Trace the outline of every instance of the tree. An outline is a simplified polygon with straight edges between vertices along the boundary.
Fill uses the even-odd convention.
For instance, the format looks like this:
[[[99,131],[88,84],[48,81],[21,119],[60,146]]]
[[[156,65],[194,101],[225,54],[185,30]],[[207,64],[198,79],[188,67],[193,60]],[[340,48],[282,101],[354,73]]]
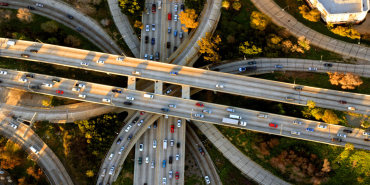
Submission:
[[[354,145],[351,143],[347,142],[345,145],[345,150],[350,150],[350,151],[354,150]]]
[[[252,28],[257,29],[261,31],[263,31],[267,26],[270,22],[271,20],[268,16],[262,13],[255,11],[253,11],[251,15],[251,21],[250,23]]]
[[[204,56],[204,59],[209,61],[217,63],[218,62],[221,60],[220,56],[218,52],[219,50],[218,45],[221,41],[221,39],[219,35],[216,35],[218,36],[212,38],[212,35],[208,32],[207,32],[205,37],[197,41],[197,43],[200,47],[199,52],[203,54],[206,54],[206,56]]]
[[[57,46],[59,42],[57,38],[53,37],[49,38],[48,38],[47,42],[51,44],[56,44]]]
[[[88,177],[93,177],[94,175],[94,174],[92,170],[88,170],[86,174]]]
[[[137,20],[135,20],[134,28],[135,27],[141,29],[143,29],[143,25],[142,22],[141,22]]]
[[[236,1],[234,1],[232,5],[235,10],[239,11],[242,6],[240,2]]]
[[[288,52],[291,51],[291,47],[293,46],[292,42],[290,40],[286,40],[282,42],[282,51],[286,53],[290,53]]]
[[[23,177],[19,179],[18,180],[18,185],[28,185],[27,181],[26,183],[26,179],[27,178]]]
[[[25,40],[29,38],[25,37],[27,36],[21,33],[15,32],[13,33],[12,34],[12,38],[20,40]]]
[[[308,108],[312,109],[316,107],[316,103],[312,100],[309,100],[308,102],[307,100],[307,104]]]
[[[27,22],[32,22],[33,20],[33,14],[29,11],[30,10],[25,8],[22,8],[18,9],[18,11],[17,16],[19,20]]]
[[[306,36],[302,36],[298,38],[298,43],[303,49],[308,50],[310,49],[310,44],[309,46],[310,42],[304,37]]]
[[[304,52],[303,48],[302,48],[296,44],[292,46],[291,51],[294,52],[304,53]]]
[[[0,23],[9,21],[11,17],[12,11],[10,10],[2,10],[4,9],[0,10]]]
[[[68,35],[64,40],[64,43],[67,44],[67,45],[72,47],[76,47],[80,45],[80,39],[77,37],[72,35]]]
[[[50,106],[50,101],[46,100],[42,100],[42,105],[48,107]]]
[[[180,22],[186,26],[181,28],[185,31],[183,32],[188,32],[188,28],[196,28],[199,24],[199,22],[196,22],[196,20],[198,16],[196,13],[197,12],[193,9],[187,9],[187,10],[180,12],[179,17]]]
[[[370,122],[368,121],[363,121],[361,124],[362,127],[365,128],[369,128],[370,126]]]
[[[329,163],[328,159],[324,159],[324,161],[323,168],[320,170],[327,173],[330,172],[331,168],[330,165],[330,161]]]
[[[337,26],[336,28],[329,30],[336,34],[340,35],[341,36],[348,37],[352,39],[359,39],[361,38],[361,34],[356,30],[355,29],[341,26]]]
[[[228,9],[230,5],[230,2],[227,0],[223,0],[222,3],[222,7]]]
[[[59,24],[57,22],[53,21],[49,21],[41,24],[41,28],[45,31],[49,33],[53,33],[58,31],[59,27]]]
[[[336,73],[338,72],[332,73],[328,72],[329,78],[330,83],[333,85],[338,85],[340,84],[342,89],[355,89],[356,86],[360,86],[363,82],[360,77],[355,75],[351,73],[348,73],[345,75],[341,73]]]
[[[3,149],[0,153],[1,168],[8,169],[12,169],[17,166],[22,164],[23,158],[21,147],[9,140],[8,140]]]
[[[269,34],[267,40],[267,46],[273,49],[279,49],[281,48],[281,44],[280,43],[282,40],[283,39],[275,34]]]
[[[339,124],[339,120],[336,114],[331,110],[325,110],[325,112],[322,118],[322,120],[326,122],[326,123],[333,124]]]
[[[303,5],[299,7],[300,13],[302,14],[303,18],[304,18],[310,21],[314,22],[318,22],[320,20],[321,12],[316,9],[311,10],[305,5]]]
[[[250,47],[249,48],[250,45],[248,41],[246,41],[246,43],[245,41],[243,45],[242,43],[239,47],[239,51],[245,54],[250,55],[254,55],[262,52],[262,48],[257,47],[254,45],[253,45]],[[252,42],[251,44],[253,44]]]
[[[145,2],[141,0],[119,0],[119,5],[120,5],[122,9],[122,13],[126,15],[131,16],[140,15],[144,8],[140,5],[145,5]]]
[[[310,112],[313,117],[315,117],[316,121],[317,120],[323,119],[322,118],[324,114],[324,113],[323,109],[319,108],[315,108],[310,111]]]

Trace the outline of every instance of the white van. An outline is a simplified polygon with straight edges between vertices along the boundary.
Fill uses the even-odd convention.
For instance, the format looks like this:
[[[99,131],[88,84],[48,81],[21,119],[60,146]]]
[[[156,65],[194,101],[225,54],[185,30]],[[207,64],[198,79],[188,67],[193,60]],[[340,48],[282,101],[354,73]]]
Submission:
[[[163,149],[167,149],[167,140],[163,140]]]
[[[14,41],[7,41],[7,45],[15,45],[16,42]]]
[[[38,154],[40,152],[38,151],[32,146],[30,148],[32,152],[35,152],[33,153]]]
[[[150,94],[144,94],[143,97],[146,98],[154,98],[154,95]]]
[[[161,1],[158,1],[158,10],[162,9],[161,8]]]
[[[242,119],[242,117],[237,115],[230,114],[229,117],[229,118],[236,119]]]

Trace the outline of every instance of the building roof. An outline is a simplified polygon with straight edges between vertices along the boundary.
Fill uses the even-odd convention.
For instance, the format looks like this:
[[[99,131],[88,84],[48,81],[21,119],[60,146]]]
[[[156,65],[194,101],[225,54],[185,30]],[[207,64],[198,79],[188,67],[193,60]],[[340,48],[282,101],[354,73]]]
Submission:
[[[367,11],[367,8],[362,9],[364,8],[361,7],[363,6],[367,7],[367,3],[363,5],[364,2],[362,1],[368,1],[366,0],[318,0],[325,8],[330,14],[347,13],[358,13],[363,11],[363,10]]]

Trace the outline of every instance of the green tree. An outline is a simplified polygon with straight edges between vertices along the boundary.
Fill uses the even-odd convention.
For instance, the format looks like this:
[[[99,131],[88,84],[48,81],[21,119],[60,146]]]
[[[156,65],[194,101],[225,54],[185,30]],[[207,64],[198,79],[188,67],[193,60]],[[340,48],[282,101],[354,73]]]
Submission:
[[[200,47],[199,52],[203,54],[206,54],[203,59],[216,63],[222,60],[218,52],[219,50],[218,45],[221,41],[221,39],[219,35],[216,35],[218,36],[212,38],[212,35],[208,32],[207,32],[205,37],[197,41],[197,42]]]
[[[234,1],[232,5],[234,7],[232,8],[236,10],[239,11],[242,6],[240,2],[236,1]]]
[[[304,18],[310,21],[314,22],[318,22],[320,19],[321,13],[317,9],[313,9],[311,10],[305,5],[303,5],[299,7],[300,13],[302,14],[303,18]]]
[[[339,120],[336,114],[331,110],[325,110],[325,112],[322,118],[322,120],[326,122],[326,123],[333,124],[339,124]]]
[[[51,44],[55,44],[58,45],[59,43],[58,39],[54,37],[50,37],[52,38],[48,38],[47,42]]]
[[[13,33],[12,34],[12,38],[20,40],[28,40],[28,37],[25,37],[27,36],[21,33],[15,32]]]
[[[262,52],[262,48],[257,47],[254,45],[253,45],[250,47],[249,48],[250,45],[248,41],[246,41],[246,43],[245,41],[243,45],[242,43],[239,47],[239,51],[245,54],[250,55],[255,55]],[[253,44],[252,42],[251,44]]]
[[[271,20],[268,16],[262,13],[255,11],[253,11],[250,18],[251,18],[251,22],[250,23],[252,28],[257,29],[261,31],[262,31],[267,27]]]
[[[312,109],[316,107],[316,103],[312,100],[309,100],[308,102],[307,100],[307,104],[308,108]]]
[[[49,33],[53,33],[58,31],[59,27],[59,24],[57,22],[53,21],[49,21],[41,24],[41,28],[45,31]]]

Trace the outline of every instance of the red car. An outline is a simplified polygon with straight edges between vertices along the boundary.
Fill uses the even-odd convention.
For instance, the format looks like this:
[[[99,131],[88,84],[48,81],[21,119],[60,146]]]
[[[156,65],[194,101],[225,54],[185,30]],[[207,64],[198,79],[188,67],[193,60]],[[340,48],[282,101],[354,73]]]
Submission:
[[[170,11],[168,14],[168,20],[171,20],[172,16],[172,13]]]
[[[203,107],[204,105],[205,104],[197,103],[196,102],[196,106]]]
[[[175,177],[177,179],[179,179],[179,172],[176,172]]]
[[[63,94],[64,94],[64,91],[58,90],[56,90],[56,93]]]
[[[171,133],[174,133],[174,125],[171,125]]]
[[[346,101],[344,101],[340,100],[339,103],[342,104],[346,104]]]
[[[6,3],[0,2],[0,6],[8,6],[8,3]]]
[[[143,115],[146,113],[143,111],[141,111],[140,114]]]
[[[155,13],[156,11],[156,4],[152,4],[152,13]]]
[[[269,126],[272,127],[277,128],[279,126],[277,124],[269,123]]]

